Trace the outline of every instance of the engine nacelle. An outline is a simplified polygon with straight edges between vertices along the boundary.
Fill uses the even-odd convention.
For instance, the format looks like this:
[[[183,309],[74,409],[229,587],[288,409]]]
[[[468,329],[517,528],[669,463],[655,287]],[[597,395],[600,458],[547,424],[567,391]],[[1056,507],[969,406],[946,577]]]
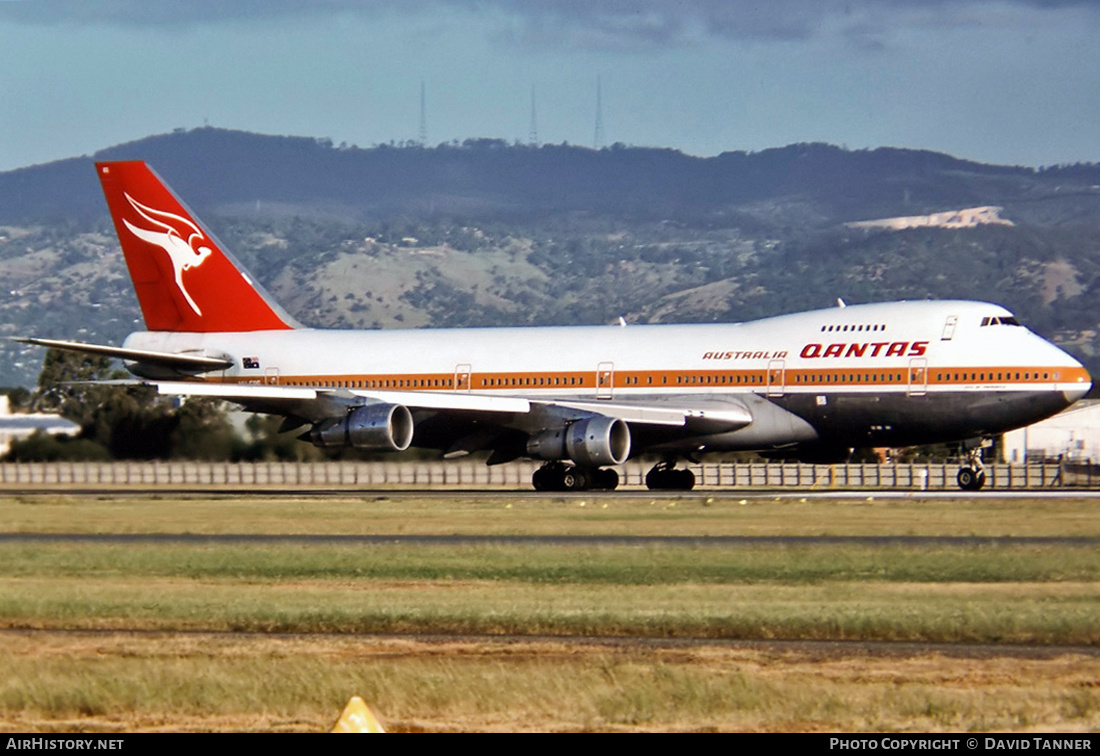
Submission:
[[[622,464],[629,456],[631,445],[631,435],[627,423],[621,419],[602,416],[597,416],[578,420],[566,426],[541,432],[530,437],[527,443],[527,453],[532,458],[550,460],[570,459],[582,467],[596,467]]]
[[[345,447],[381,451],[403,451],[409,447],[413,438],[414,424],[411,413],[404,405],[377,403],[354,408],[342,417],[328,418],[315,424],[309,433],[309,439],[314,445],[324,448]]]

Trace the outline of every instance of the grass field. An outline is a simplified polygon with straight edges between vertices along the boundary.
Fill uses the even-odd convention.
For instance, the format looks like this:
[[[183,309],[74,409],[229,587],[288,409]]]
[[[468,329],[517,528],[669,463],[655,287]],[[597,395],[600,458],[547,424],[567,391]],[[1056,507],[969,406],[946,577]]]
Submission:
[[[869,494],[843,498],[823,498],[734,494],[702,496],[616,494],[612,496],[498,496],[445,493],[421,496],[399,495],[300,497],[161,495],[142,497],[52,495],[8,497],[0,493],[0,521],[3,532],[87,533],[430,534],[632,535],[637,536],[799,535],[1100,536],[1099,498],[1040,499],[1000,498],[993,493],[977,497],[939,498],[884,498]]]
[[[1100,556],[1094,546],[1013,544],[1022,536],[1100,536],[1100,520],[1093,499],[813,499],[731,496],[481,497],[473,495],[318,498],[203,497],[0,497],[0,529],[5,533],[391,535],[725,535],[998,536],[998,545],[808,544],[741,545],[440,543],[406,544],[6,541],[0,550],[0,725],[6,729],[324,729],[352,694],[363,695],[396,730],[1086,730],[1100,728],[1100,655],[1088,650],[1100,646]],[[756,646],[732,643],[752,639],[843,642],[825,653],[820,645]],[[878,641],[947,644],[933,647],[858,645]],[[669,639],[714,639],[725,643],[668,644]],[[1006,648],[1025,643],[1035,654]]]

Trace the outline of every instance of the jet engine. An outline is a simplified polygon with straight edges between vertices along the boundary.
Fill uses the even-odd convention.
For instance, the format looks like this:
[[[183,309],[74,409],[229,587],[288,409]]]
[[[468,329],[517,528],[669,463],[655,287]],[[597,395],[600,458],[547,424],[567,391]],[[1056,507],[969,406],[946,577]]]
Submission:
[[[629,456],[631,445],[631,434],[627,423],[621,419],[602,416],[595,416],[575,421],[562,427],[543,431],[532,435],[527,442],[527,455],[535,459],[554,460],[570,459],[580,467],[596,467],[622,464]]]
[[[379,451],[403,451],[409,447],[413,438],[414,424],[410,411],[404,405],[377,403],[352,408],[342,417],[327,418],[315,424],[308,434],[308,440],[318,447],[326,448],[351,446],[355,448]]]

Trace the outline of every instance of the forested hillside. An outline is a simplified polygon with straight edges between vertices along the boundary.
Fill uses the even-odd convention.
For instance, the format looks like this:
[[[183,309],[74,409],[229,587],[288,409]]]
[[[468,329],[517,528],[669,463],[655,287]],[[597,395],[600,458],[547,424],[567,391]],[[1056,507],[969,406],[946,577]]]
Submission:
[[[896,149],[855,151],[815,144],[697,159],[671,150],[614,147],[598,151],[566,145],[529,146],[482,139],[433,147],[394,144],[361,149],[314,139],[264,136],[206,128],[154,137],[85,157],[0,174],[0,335],[35,335],[117,343],[141,321],[91,164],[96,159],[146,159],[291,312],[308,325],[375,328],[515,324],[605,323],[623,316],[634,322],[740,320],[848,301],[957,297],[989,299],[1008,306],[1037,331],[1066,345],[1100,375],[1100,167],[1092,164],[1039,169],[982,165],[940,154]],[[959,228],[855,229],[853,221],[939,213],[995,205],[1004,224]],[[42,354],[6,343],[0,384],[34,385]]]

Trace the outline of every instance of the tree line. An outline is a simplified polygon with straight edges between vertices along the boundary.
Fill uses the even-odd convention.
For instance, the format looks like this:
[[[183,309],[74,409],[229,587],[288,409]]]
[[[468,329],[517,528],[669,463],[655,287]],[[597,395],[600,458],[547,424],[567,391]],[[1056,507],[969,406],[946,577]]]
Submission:
[[[213,461],[262,461],[323,459],[326,455],[311,445],[297,440],[294,434],[278,434],[279,418],[253,414],[240,428],[232,423],[225,402],[205,397],[190,398],[182,402],[159,396],[152,387],[122,384],[126,372],[114,368],[109,358],[51,349],[47,352],[36,391],[14,390],[7,393],[14,406],[34,412],[55,413],[79,425],[81,430],[73,437],[53,436],[40,431],[26,439],[13,442],[5,461],[104,461],[108,460],[183,459]]]

